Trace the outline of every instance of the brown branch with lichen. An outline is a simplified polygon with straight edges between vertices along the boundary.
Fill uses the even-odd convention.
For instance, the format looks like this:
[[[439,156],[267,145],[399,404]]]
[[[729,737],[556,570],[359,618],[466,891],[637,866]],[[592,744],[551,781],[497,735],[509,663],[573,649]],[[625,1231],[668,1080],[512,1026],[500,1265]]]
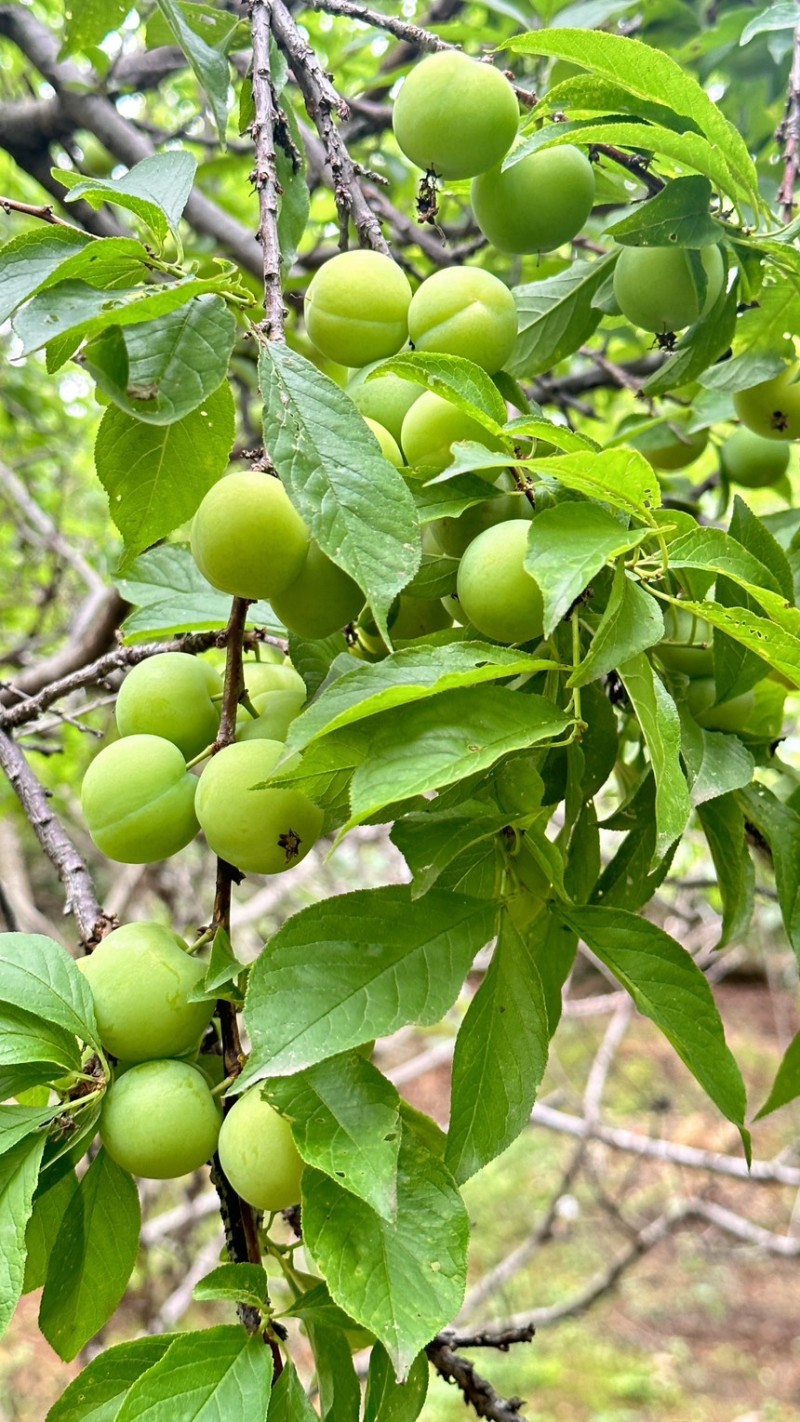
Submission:
[[[777,140],[783,144],[784,175],[776,197],[786,224],[792,221],[795,203],[794,192],[800,165],[800,23],[794,31],[793,53],[785,111],[776,135]]]
[[[445,1341],[444,1335],[433,1340],[426,1348],[427,1357],[441,1377],[461,1391],[465,1404],[471,1407],[478,1417],[494,1422],[520,1422],[524,1415],[521,1410],[525,1400],[516,1397],[508,1399],[502,1397],[486,1379],[479,1375],[471,1361],[459,1355],[452,1343]]]
[[[278,112],[270,71],[270,25],[272,14],[272,0],[250,0],[250,16],[253,41],[253,68],[252,81],[255,115],[251,130],[256,156],[253,181],[260,200],[259,240],[262,248],[265,318],[263,329],[270,340],[283,341],[285,315],[282,292],[278,216],[281,189],[277,174],[275,138],[278,121]]]

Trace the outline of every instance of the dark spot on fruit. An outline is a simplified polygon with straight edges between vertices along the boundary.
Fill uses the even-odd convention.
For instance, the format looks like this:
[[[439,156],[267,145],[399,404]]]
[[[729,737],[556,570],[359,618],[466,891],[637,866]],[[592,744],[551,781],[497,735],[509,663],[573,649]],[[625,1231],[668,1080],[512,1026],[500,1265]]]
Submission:
[[[298,857],[300,848],[302,841],[295,831],[290,828],[285,833],[280,835],[277,842],[280,848],[284,850],[287,864],[291,863],[294,859]]]

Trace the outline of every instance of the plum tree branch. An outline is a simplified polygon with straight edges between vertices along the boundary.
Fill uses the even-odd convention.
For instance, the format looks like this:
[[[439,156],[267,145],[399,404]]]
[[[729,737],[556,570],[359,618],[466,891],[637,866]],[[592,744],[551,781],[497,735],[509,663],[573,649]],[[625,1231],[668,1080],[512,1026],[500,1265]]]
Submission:
[[[255,111],[251,132],[255,147],[256,161],[253,177],[259,200],[260,215],[259,236],[262,252],[266,318],[264,329],[270,339],[283,341],[285,313],[282,294],[278,224],[279,197],[281,190],[277,174],[275,141],[277,110],[271,75],[270,28],[273,0],[250,0],[250,15],[253,43],[253,66],[252,83]]]
[[[427,1345],[426,1352],[429,1360],[443,1379],[459,1388],[466,1404],[472,1408],[478,1417],[488,1419],[492,1422],[519,1422],[524,1415],[521,1410],[525,1404],[522,1398],[506,1399],[499,1395],[490,1383],[477,1373],[471,1361],[460,1356],[453,1345],[437,1338]]]
[[[430,31],[416,24],[372,10],[351,0],[310,0],[310,8],[359,21],[374,28],[378,28],[387,32],[417,49],[433,51],[460,48]]]
[[[58,216],[50,205],[34,205],[18,201],[4,196],[0,196],[0,207],[9,215],[14,212],[41,220],[48,224],[64,227],[71,230],[81,232],[80,228]]]
[[[800,23],[794,32],[792,64],[790,70],[786,107],[776,137],[783,145],[784,174],[777,196],[777,202],[787,225],[791,222],[794,212],[795,199],[794,192],[800,164]]]

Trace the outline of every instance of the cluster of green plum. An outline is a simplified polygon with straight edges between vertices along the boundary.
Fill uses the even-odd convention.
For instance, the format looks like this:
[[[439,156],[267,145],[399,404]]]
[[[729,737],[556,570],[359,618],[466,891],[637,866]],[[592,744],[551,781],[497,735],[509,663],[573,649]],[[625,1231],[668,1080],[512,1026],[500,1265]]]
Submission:
[[[241,1197],[260,1210],[280,1210],[297,1201],[303,1164],[295,1146],[289,1124],[263,1099],[257,1086],[237,1098],[224,1117],[215,1095],[222,1086],[222,1057],[217,1053],[200,1055],[200,1046],[211,1021],[215,1004],[201,992],[205,968],[179,936],[157,922],[128,923],[108,935],[89,957],[78,961],[91,990],[101,1046],[114,1061],[113,1079],[104,1096],[99,1131],[106,1150],[119,1165],[137,1175],[157,1179],[175,1178],[197,1169],[217,1152],[226,1177]]]
[[[244,661],[247,704],[240,709],[236,741],[211,754],[219,730],[222,681],[217,670],[203,659],[178,652],[164,652],[138,664],[125,676],[116,703],[116,720],[120,738],[103,748],[88,768],[82,786],[82,805],[89,830],[99,850],[118,862],[149,863],[177,854],[201,828],[212,850],[225,861],[246,873],[277,874],[300,862],[320,836],[323,812],[298,789],[267,784],[281,761],[291,768],[292,758],[285,759],[284,737],[307,697],[303,679],[278,651],[264,648],[262,661]],[[206,760],[199,778],[191,770],[197,760]]]

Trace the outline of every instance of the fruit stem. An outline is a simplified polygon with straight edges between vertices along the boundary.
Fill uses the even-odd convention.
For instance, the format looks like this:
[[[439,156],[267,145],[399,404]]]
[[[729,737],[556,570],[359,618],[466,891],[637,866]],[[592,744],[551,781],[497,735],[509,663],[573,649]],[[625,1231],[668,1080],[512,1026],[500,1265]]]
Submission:
[[[214,747],[214,743],[212,743],[186,763],[186,770],[190,770],[205,760],[213,753]]]

